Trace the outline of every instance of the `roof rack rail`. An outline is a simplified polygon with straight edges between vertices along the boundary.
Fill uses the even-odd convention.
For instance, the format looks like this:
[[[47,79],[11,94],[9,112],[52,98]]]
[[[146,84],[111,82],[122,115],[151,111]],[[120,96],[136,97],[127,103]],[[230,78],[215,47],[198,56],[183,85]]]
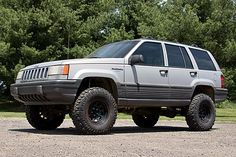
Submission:
[[[144,37],[143,38],[143,39],[147,39],[156,40],[154,37],[150,36],[146,36]]]

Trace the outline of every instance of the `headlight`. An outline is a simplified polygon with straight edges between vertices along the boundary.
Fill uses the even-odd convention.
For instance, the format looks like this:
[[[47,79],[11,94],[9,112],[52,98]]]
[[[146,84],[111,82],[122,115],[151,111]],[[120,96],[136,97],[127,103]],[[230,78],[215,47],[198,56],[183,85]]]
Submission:
[[[65,65],[61,65],[53,66],[49,67],[48,72],[48,76],[57,75],[68,75],[69,73],[69,65],[67,64]]]
[[[16,80],[17,79],[18,80],[22,78],[23,74],[23,71],[19,71],[21,72],[18,72]]]

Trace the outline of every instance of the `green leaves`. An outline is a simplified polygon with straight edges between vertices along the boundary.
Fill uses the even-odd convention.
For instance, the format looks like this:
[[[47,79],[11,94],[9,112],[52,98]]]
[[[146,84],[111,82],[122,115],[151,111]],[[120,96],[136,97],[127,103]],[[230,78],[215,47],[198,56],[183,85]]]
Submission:
[[[7,80],[11,76],[15,76],[19,67],[41,62],[69,58],[81,58],[87,55],[97,48],[107,43],[122,40],[144,37],[152,37],[161,40],[166,40],[179,42],[189,44],[196,44],[203,48],[211,51],[220,65],[228,69],[236,70],[236,43],[236,4],[231,0],[165,0],[167,1],[159,0],[152,1],[142,0],[76,0],[42,0],[38,1],[28,0],[0,0],[0,68],[1,66],[0,76]]]

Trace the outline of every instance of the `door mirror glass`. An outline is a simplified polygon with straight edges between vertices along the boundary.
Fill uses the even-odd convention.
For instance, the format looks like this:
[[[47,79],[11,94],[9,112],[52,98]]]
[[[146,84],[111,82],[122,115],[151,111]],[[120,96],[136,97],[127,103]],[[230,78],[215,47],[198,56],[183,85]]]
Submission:
[[[144,60],[143,55],[132,55],[130,61],[131,66],[139,63],[144,63]]]

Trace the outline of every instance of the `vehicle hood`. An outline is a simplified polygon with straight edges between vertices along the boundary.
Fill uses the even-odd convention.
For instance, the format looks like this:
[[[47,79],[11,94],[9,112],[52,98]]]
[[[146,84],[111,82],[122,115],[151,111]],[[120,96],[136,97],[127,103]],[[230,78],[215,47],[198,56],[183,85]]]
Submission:
[[[83,59],[71,59],[65,60],[53,61],[40,63],[31,65],[24,68],[23,70],[35,68],[42,67],[46,67],[55,65],[68,64],[124,64],[124,58],[85,58]]]

